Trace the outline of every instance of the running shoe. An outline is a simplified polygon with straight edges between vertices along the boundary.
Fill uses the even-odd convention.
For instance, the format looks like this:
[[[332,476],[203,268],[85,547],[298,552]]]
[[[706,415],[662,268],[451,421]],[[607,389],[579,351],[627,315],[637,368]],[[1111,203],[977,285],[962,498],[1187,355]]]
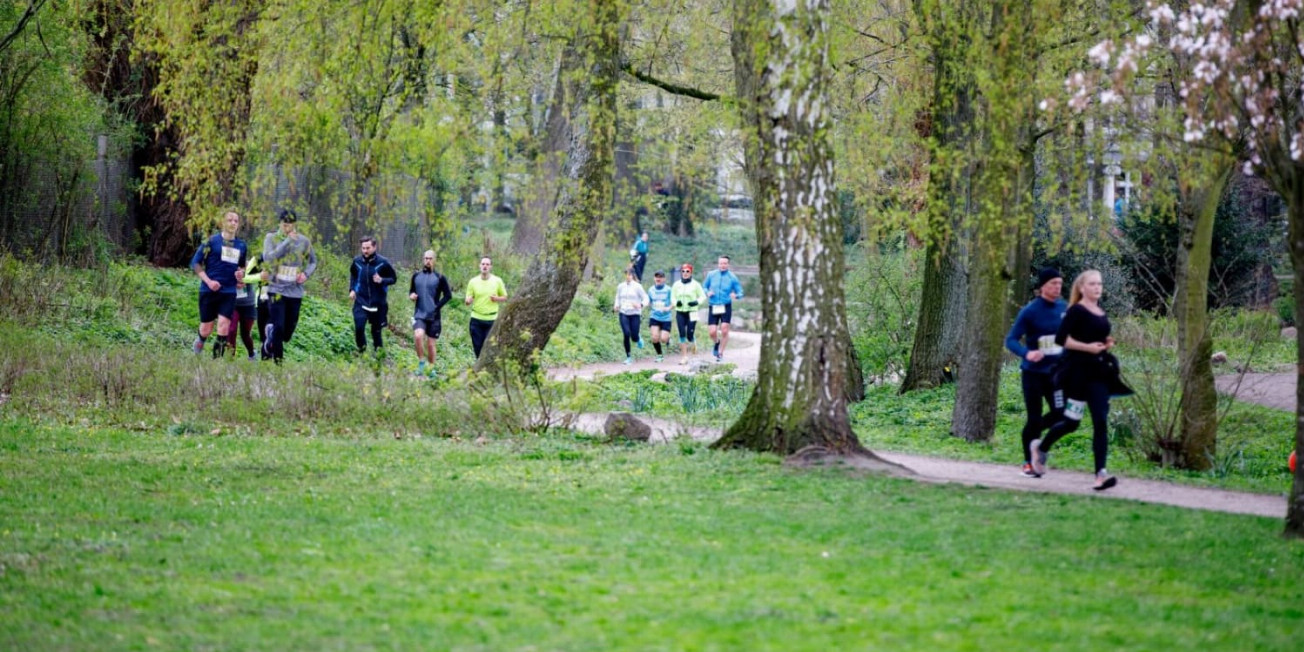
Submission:
[[[1044,452],[1039,449],[1042,440],[1039,438],[1033,440],[1030,444],[1031,461],[1030,465],[1033,471],[1039,475],[1044,475],[1046,472],[1046,464],[1048,460],[1048,453]]]
[[[644,348],[644,344],[642,340],[641,339],[636,342],[636,344],[638,349],[642,349]]]
[[[199,355],[202,352],[204,344],[204,340],[197,337],[192,346],[192,350],[195,355]]]
[[[1026,477],[1035,478],[1039,478],[1042,476],[1035,471],[1030,463],[1025,463],[1022,467],[1021,474]]]
[[[655,359],[656,362],[659,363],[663,362],[664,358],[665,357],[661,355],[657,355]]]
[[[1096,482],[1093,486],[1093,490],[1102,491],[1109,489],[1117,485],[1117,478],[1109,474],[1107,470],[1101,469],[1096,475]]]
[[[625,361],[624,359],[624,364],[627,365],[631,365],[632,363],[632,357],[626,357]]]

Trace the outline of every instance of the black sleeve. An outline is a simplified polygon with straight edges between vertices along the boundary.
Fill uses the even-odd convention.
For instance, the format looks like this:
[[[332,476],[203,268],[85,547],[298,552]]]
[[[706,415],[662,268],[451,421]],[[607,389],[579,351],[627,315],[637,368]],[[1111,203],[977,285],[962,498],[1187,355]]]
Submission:
[[[358,290],[358,265],[354,262],[350,262],[350,291],[354,291]]]
[[[437,287],[435,301],[437,310],[441,308],[452,299],[451,289],[446,277],[440,275]]]
[[[387,260],[379,272],[382,277],[382,285],[391,285],[396,283],[398,278],[397,272]]]
[[[417,273],[414,273],[410,279],[409,288],[409,295],[415,293],[416,289],[415,288],[415,280],[417,276]]]
[[[1078,322],[1082,319],[1082,310],[1077,304],[1068,309],[1057,333],[1055,339],[1056,344],[1060,346],[1064,346],[1068,336],[1076,330]]]

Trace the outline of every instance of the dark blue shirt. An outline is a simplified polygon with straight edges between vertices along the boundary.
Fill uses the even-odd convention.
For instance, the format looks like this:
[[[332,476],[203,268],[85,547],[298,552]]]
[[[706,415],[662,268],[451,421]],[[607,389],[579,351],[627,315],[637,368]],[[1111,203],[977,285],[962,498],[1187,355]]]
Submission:
[[[397,279],[397,272],[387,260],[378,254],[374,254],[370,257],[356,256],[350,270],[351,290],[356,293],[356,304],[366,307],[378,307],[387,305],[387,288],[395,283]],[[378,273],[381,278],[380,283],[374,282],[372,277]]]
[[[202,266],[208,277],[220,283],[222,287],[217,291],[224,294],[235,294],[237,289],[236,271],[245,268],[248,250],[246,244],[238,238],[228,241],[224,241],[222,234],[218,232],[204,242],[195,253],[190,263],[192,269],[196,266]],[[200,293],[212,292],[207,285],[201,281]]]
[[[1040,297],[1036,297],[1019,312],[1005,340],[1005,348],[1021,359],[1021,369],[1041,373],[1049,373],[1052,365],[1059,359],[1060,355],[1049,355],[1034,364],[1025,357],[1029,351],[1039,349],[1038,339],[1047,336],[1054,337],[1058,332],[1067,309],[1067,303],[1061,298],[1052,303]]]

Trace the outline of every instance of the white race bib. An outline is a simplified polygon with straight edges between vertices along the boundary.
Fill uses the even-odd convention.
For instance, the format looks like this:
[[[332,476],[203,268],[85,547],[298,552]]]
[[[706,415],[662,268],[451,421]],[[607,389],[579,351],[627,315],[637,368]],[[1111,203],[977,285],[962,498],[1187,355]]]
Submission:
[[[1055,343],[1055,335],[1042,335],[1038,340],[1038,349],[1045,355],[1060,355],[1064,349]]]
[[[665,302],[656,302],[653,306],[655,311],[662,312],[668,310],[669,304]]]
[[[711,306],[711,315],[721,315],[725,314],[726,310],[726,304],[717,304]]]
[[[698,310],[693,310],[688,313],[690,322],[696,322],[700,319]]]
[[[1067,404],[1064,411],[1065,418],[1075,421],[1081,421],[1085,412],[1086,402],[1067,398]]]
[[[223,245],[221,253],[221,260],[226,263],[238,263],[240,256],[240,250],[237,248]]]
[[[237,288],[237,292],[236,295],[238,299],[243,299],[248,297],[248,291],[247,287],[241,287]]]
[[[283,265],[278,267],[275,277],[277,281],[286,282],[297,282],[297,277],[300,269],[296,266]]]

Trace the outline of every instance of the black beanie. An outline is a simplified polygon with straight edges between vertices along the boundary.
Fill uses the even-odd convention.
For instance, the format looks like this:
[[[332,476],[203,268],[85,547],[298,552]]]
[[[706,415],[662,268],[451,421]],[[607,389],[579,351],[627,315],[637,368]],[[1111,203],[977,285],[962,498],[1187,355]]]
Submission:
[[[1039,288],[1049,281],[1058,278],[1062,279],[1064,277],[1057,269],[1048,267],[1040,270],[1035,288]]]

